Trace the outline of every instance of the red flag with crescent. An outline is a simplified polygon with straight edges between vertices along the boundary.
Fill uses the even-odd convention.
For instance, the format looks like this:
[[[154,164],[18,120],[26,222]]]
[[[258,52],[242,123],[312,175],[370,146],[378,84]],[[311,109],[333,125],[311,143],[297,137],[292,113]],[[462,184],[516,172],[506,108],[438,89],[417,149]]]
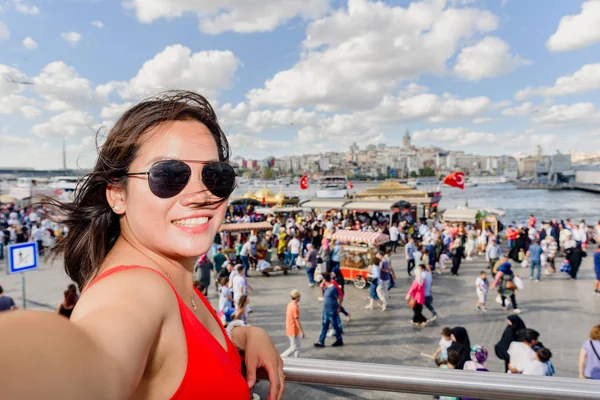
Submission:
[[[443,183],[447,185],[452,187],[456,187],[464,190],[465,178],[464,172],[454,172],[445,177]]]
[[[303,175],[300,181],[300,187],[303,191],[304,190],[308,189],[309,182],[308,181],[308,177],[307,175]]]
[[[352,182],[349,181],[347,185],[349,190],[353,189],[354,188],[354,184],[353,186]]]

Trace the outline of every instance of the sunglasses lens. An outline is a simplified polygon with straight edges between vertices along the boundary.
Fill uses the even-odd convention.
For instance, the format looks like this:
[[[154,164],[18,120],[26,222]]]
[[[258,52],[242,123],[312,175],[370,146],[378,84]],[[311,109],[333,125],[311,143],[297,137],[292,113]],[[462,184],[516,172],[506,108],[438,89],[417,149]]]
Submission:
[[[227,164],[218,162],[213,162],[205,165],[202,170],[202,181],[208,190],[215,196],[221,198],[226,198],[231,195],[235,188],[235,180],[236,176],[233,167]]]
[[[175,196],[181,192],[186,187],[191,175],[191,169],[186,163],[174,160],[159,161],[151,167],[149,177],[149,186],[154,195],[160,198],[170,198]]]

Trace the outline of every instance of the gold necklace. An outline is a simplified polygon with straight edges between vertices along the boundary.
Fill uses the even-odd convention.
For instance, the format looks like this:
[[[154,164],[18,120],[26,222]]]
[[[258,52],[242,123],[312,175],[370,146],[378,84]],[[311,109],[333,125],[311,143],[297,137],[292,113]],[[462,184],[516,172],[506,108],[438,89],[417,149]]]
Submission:
[[[193,310],[197,310],[196,302],[195,301],[194,297],[194,293],[192,290],[192,293],[190,295],[190,302],[193,309]],[[170,279],[172,279],[171,275],[167,272],[164,272],[165,275]]]

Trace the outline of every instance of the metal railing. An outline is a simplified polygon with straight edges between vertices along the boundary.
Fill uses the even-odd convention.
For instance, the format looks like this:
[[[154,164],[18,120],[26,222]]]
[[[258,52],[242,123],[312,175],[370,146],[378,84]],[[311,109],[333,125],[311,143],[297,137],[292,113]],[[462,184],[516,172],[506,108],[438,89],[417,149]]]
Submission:
[[[540,399],[549,400],[600,399],[600,381],[568,378],[529,376],[486,372],[460,371],[352,362],[294,358],[284,358],[284,368],[286,382],[290,382],[380,391],[409,393],[427,395],[441,395],[495,400],[506,399]],[[267,379],[263,373],[262,378]]]

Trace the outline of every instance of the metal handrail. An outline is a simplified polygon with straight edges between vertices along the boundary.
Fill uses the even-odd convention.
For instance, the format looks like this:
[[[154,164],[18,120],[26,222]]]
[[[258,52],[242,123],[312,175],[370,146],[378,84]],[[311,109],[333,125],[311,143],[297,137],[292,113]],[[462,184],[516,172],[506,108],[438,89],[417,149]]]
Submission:
[[[380,391],[397,392],[428,395],[441,395],[495,400],[506,399],[541,399],[547,400],[596,399],[600,398],[600,381],[568,378],[531,376],[512,374],[503,374],[487,372],[461,371],[365,363],[295,358],[284,358],[284,372],[286,376],[286,382],[290,382]],[[263,373],[262,379],[267,379]]]

